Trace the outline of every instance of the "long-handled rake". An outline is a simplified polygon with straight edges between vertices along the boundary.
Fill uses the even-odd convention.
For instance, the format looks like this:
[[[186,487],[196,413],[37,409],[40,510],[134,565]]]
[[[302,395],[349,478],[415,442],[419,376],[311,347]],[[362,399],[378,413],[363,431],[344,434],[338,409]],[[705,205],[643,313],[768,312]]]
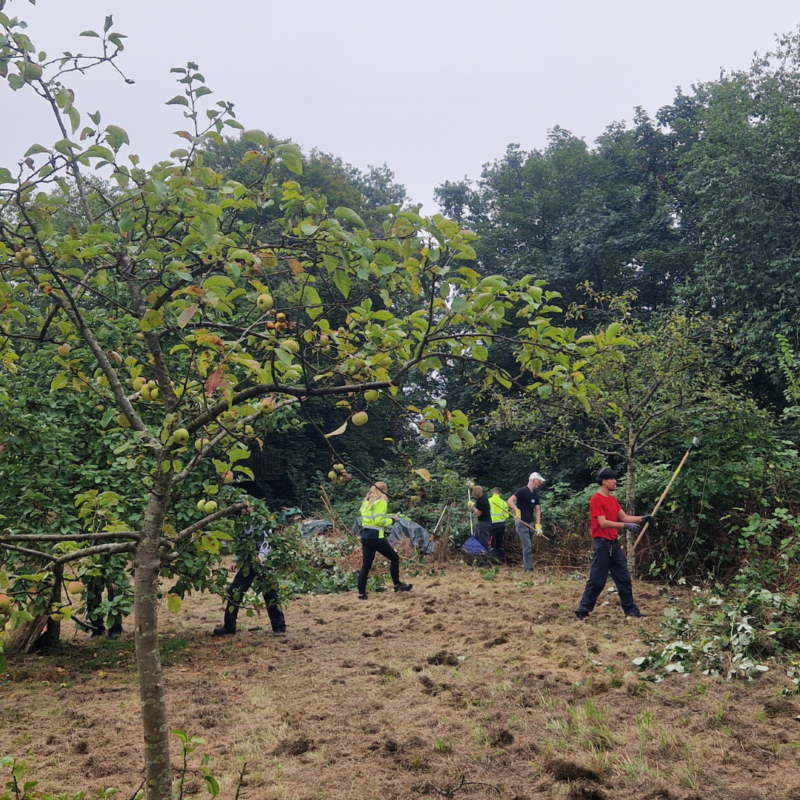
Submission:
[[[670,489],[688,458],[692,450],[700,450],[700,441],[698,437],[694,437],[692,443],[682,459],[679,465],[673,474],[657,503],[651,515],[654,517],[660,508]],[[631,553],[634,553],[637,546],[644,535],[649,525],[648,521],[642,528],[636,541],[631,549]]]

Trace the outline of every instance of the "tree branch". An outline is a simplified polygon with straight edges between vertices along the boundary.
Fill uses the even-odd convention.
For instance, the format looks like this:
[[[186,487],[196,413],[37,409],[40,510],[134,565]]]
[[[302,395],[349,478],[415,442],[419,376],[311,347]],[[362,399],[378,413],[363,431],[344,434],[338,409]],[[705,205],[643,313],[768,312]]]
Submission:
[[[34,542],[55,542],[78,541],[96,541],[120,539],[126,539],[139,540],[142,534],[138,532],[129,531],[125,532],[103,532],[73,535],[68,535],[48,534],[44,535],[34,534],[20,534],[0,535],[0,543],[21,541]]]
[[[203,529],[209,524],[218,520],[239,512],[250,504],[246,501],[242,501],[223,509],[219,510],[179,532],[173,539],[169,540],[172,544],[186,539],[190,537],[198,531]]]

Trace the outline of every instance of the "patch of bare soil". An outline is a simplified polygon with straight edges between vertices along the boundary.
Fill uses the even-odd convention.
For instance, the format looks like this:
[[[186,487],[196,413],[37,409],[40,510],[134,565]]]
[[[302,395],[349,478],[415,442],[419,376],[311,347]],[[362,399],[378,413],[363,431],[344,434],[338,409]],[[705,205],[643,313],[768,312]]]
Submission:
[[[584,585],[578,577],[505,569],[493,580],[485,580],[476,568],[452,567],[446,574],[415,576],[413,592],[372,594],[368,602],[358,602],[354,593],[300,598],[287,608],[288,636],[274,637],[265,618],[245,618],[237,636],[218,640],[209,633],[221,620],[221,602],[215,596],[189,596],[180,615],[162,614],[165,673],[172,727],[204,737],[213,773],[219,778],[223,797],[234,797],[239,773],[247,763],[240,800],[430,800],[434,798],[613,798],[617,800],[800,799],[800,710],[794,700],[779,696],[787,681],[776,668],[755,684],[734,684],[703,675],[672,676],[658,685],[641,680],[630,659],[646,654],[665,605],[686,604],[685,594],[665,595],[657,586],[636,584],[637,601],[653,617],[626,624],[614,594],[585,623],[575,621],[573,613]],[[4,752],[27,761],[42,791],[76,792],[114,785],[128,798],[141,783],[142,751],[136,675],[132,667],[131,620],[120,642],[94,641],[78,632],[56,654],[15,659],[0,693],[0,729]],[[186,783],[187,796],[206,796],[202,778],[194,773]]]

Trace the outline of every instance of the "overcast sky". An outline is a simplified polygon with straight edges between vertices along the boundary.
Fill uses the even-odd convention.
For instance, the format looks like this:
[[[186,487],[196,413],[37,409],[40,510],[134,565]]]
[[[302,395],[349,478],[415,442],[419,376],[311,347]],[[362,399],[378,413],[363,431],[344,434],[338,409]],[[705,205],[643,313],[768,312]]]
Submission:
[[[76,36],[88,27],[101,31],[105,14],[114,14],[114,29],[129,36],[120,64],[136,84],[128,87],[109,69],[74,81],[77,108],[86,113],[101,109],[104,121],[127,129],[133,148],[147,165],[164,157],[181,142],[171,132],[186,126],[179,108],[163,104],[179,91],[168,69],[196,61],[214,92],[210,98],[231,100],[244,127],[261,129],[334,154],[361,168],[387,163],[425,212],[434,213],[433,188],[445,181],[478,176],[483,163],[501,157],[510,141],[529,149],[544,147],[548,129],[558,124],[591,142],[613,121],[630,120],[637,105],[652,113],[673,99],[675,88],[717,78],[721,69],[747,68],[754,53],[772,49],[775,35],[793,31],[800,21],[800,4],[786,0],[563,0],[401,0],[302,0],[37,0],[37,6],[14,0],[4,10],[27,20],[33,44],[53,55],[65,50],[88,53],[97,41]],[[0,81],[0,165],[11,166],[33,141],[47,145],[61,138],[27,87],[15,95]]]

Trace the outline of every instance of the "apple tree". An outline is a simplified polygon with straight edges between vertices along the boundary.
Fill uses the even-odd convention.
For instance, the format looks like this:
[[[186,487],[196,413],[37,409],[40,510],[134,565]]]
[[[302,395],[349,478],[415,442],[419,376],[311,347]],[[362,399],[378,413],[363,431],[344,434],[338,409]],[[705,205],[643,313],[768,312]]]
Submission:
[[[248,475],[244,462],[253,442],[264,441],[275,418],[287,425],[308,412],[309,401],[324,399],[342,409],[343,423],[328,435],[346,435],[348,424],[368,424],[367,396],[388,395],[403,408],[404,388],[411,381],[435,387],[426,377],[456,361],[479,364],[486,384],[537,381],[537,373],[572,377],[564,391],[585,397],[582,375],[571,366],[592,342],[557,324],[552,298],[532,276],[513,282],[475,270],[472,234],[439,215],[426,219],[416,208],[386,207],[381,234],[376,236],[350,208],[329,209],[324,197],[303,192],[300,151],[257,130],[244,130],[228,101],[206,103],[212,93],[195,63],[176,69],[180,91],[169,103],[183,111],[187,129],[176,132],[181,145],[149,169],[131,152],[127,133],[96,114],[82,115],[66,82],[72,72],[116,63],[124,42],[108,16],[102,33],[84,32],[99,48],[97,57],[68,52],[52,59],[33,45],[22,22],[0,12],[0,72],[9,90],[35,93],[52,111],[56,136],[34,142],[18,164],[0,168],[0,367],[8,378],[46,356],[49,392],[59,397],[88,397],[104,410],[97,425],[104,431],[88,452],[136,475],[136,490],[119,491],[123,498],[74,530],[33,529],[15,522],[15,510],[5,507],[0,549],[41,563],[44,574],[98,555],[128,554],[133,559],[136,656],[144,731],[147,798],[165,800],[173,795],[166,708],[158,643],[159,582],[189,550],[200,559],[224,533],[224,520],[244,506],[232,500],[231,475]],[[404,410],[428,433],[444,434],[455,449],[475,442],[464,414],[450,412],[434,391],[428,404]],[[249,146],[242,160],[258,166],[257,179],[242,184],[207,166],[203,148],[238,130]],[[515,347],[520,374],[513,376],[487,362],[488,345],[500,338]],[[114,488],[95,484],[88,476],[72,503],[98,505],[97,495]],[[77,437],[90,435],[76,405],[75,416],[63,420]],[[82,212],[67,228],[60,222],[74,195]],[[279,164],[296,174],[277,186]],[[106,193],[98,174],[116,182],[116,192]],[[31,404],[31,414],[48,414],[41,404]],[[280,215],[272,213],[278,191]]]

